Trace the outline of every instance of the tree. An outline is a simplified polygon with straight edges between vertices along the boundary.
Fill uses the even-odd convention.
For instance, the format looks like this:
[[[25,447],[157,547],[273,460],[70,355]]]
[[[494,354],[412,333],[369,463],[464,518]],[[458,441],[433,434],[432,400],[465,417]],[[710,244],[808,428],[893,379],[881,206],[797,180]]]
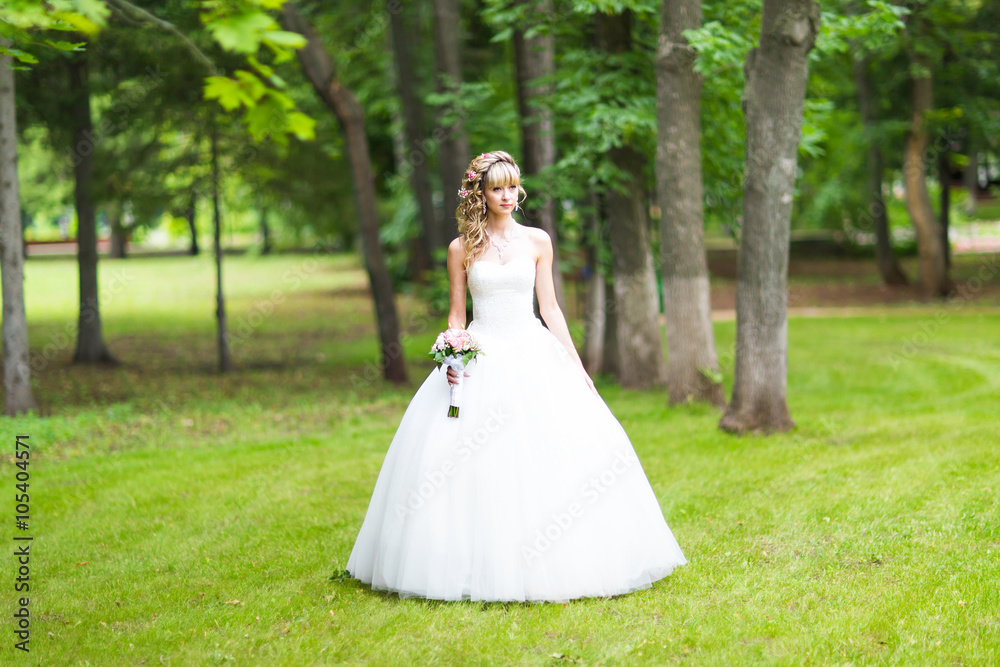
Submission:
[[[586,302],[583,352],[581,356],[588,373],[592,375],[601,372],[604,362],[605,327],[606,323],[605,306],[607,301],[605,276],[599,269],[599,250],[601,246],[601,226],[599,218],[597,196],[592,193],[590,211],[585,217],[584,250],[588,269]]]
[[[220,196],[218,156],[219,152],[217,123],[213,121],[211,128],[211,168],[213,219],[213,244],[216,274],[216,310],[219,369],[222,373],[228,372],[232,366],[227,333],[223,285],[222,262]]]
[[[396,84],[400,99],[404,124],[405,146],[415,147],[422,146],[424,137],[422,105],[418,101],[416,90],[416,72],[412,62],[410,34],[403,20],[403,13],[399,7],[389,7],[392,41],[396,74]],[[440,236],[441,230],[433,203],[432,192],[427,173],[422,164],[413,164],[405,161],[399,166],[409,173],[411,187],[418,204],[422,229],[421,244],[417,245],[415,262],[418,269],[434,269],[434,256],[436,249],[447,246]],[[402,153],[405,157],[408,151],[404,148]]]
[[[193,186],[190,191],[188,202],[184,210],[184,217],[190,232],[191,240],[188,252],[189,255],[196,256],[200,254],[198,242],[198,233],[196,223],[197,197],[197,191]]]
[[[77,363],[94,363],[117,364],[118,360],[108,351],[103,336],[99,303],[96,210],[93,194],[94,149],[94,130],[91,117],[88,60],[87,51],[81,51],[70,58],[67,64],[69,81],[70,111],[73,125],[71,151],[75,177],[75,204],[77,215],[77,232],[79,287],[79,311],[77,343],[73,361]]]
[[[647,158],[624,138],[621,145],[611,147],[607,156],[621,178],[607,192],[607,207],[614,267],[614,298],[619,360],[619,381],[623,387],[640,388],[659,386],[666,381],[660,330],[658,321],[659,307],[655,273],[648,235],[648,213],[644,174]],[[631,11],[618,14],[597,13],[596,18],[596,32],[599,48],[607,54],[623,54],[631,49]]]
[[[866,192],[867,208],[871,216],[876,238],[876,257],[878,270],[885,285],[907,285],[909,281],[899,264],[893,251],[888,220],[888,211],[883,198],[883,161],[882,150],[876,134],[877,110],[875,87],[872,80],[871,67],[869,59],[856,51],[852,60],[860,112],[865,129],[865,138],[867,145],[867,169],[868,175]]]
[[[0,57],[0,271],[2,278],[3,323],[2,328],[3,346],[5,414],[11,416],[36,409],[36,403],[32,392],[27,323],[23,288],[24,256],[17,165],[17,139],[13,58],[3,53]],[[4,47],[10,43],[3,39]]]
[[[921,290],[928,296],[946,296],[954,287],[948,275],[941,228],[934,214],[926,182],[928,165],[925,155],[928,143],[927,116],[933,108],[933,76],[930,59],[924,51],[925,46],[911,39],[907,50],[910,62],[912,115],[904,155],[903,178],[905,189],[905,203],[916,232],[919,257]],[[919,12],[909,16],[916,24],[910,23],[910,30],[920,34],[925,30],[924,23],[927,19]]]
[[[660,247],[668,352],[667,380],[670,403],[679,403],[691,398],[723,406],[725,399],[720,381],[711,320],[710,287],[704,242],[703,203],[700,139],[700,111],[701,75],[694,70],[695,56],[682,31],[699,27],[702,21],[701,0],[663,0],[657,61],[658,140],[656,162],[658,200],[661,208]]]
[[[530,178],[536,178],[555,164],[555,135],[552,110],[541,100],[552,93],[552,81],[555,53],[554,38],[549,27],[541,25],[543,21],[551,21],[552,0],[521,0],[520,4],[533,16],[533,25],[519,27],[514,33],[514,46],[518,104],[521,122],[523,173]],[[553,241],[553,282],[559,307],[564,307],[563,282],[559,265],[558,238],[555,199],[549,194],[540,190],[536,196],[539,203],[534,204],[530,199],[526,206],[525,216],[528,221],[544,229]]]
[[[445,246],[458,234],[457,222],[453,214],[457,204],[457,190],[461,184],[464,171],[471,159],[468,139],[461,118],[454,118],[454,108],[450,103],[437,106],[437,122],[444,134],[438,150],[438,162],[444,205],[443,227],[440,237]],[[434,20],[434,50],[436,74],[435,80],[437,92],[441,94],[455,94],[462,82],[459,42],[460,37],[459,0],[432,0]]]
[[[387,269],[379,239],[379,223],[364,112],[354,93],[340,82],[332,62],[311,25],[300,15],[293,2],[287,2],[283,8],[283,20],[287,28],[304,36],[308,43],[297,53],[303,69],[318,95],[336,116],[342,128],[351,166],[353,184],[361,234],[362,250],[375,304],[382,354],[382,364],[385,379],[395,383],[407,383],[407,372],[399,332],[399,325],[391,278]]]
[[[24,247],[17,167],[17,135],[13,59],[28,65],[39,62],[35,56],[19,47],[33,42],[31,31],[38,29],[70,30],[77,28],[94,32],[103,22],[108,10],[101,4],[64,7],[56,19],[33,3],[22,0],[13,0],[6,4],[0,48],[0,261],[2,277],[5,414],[12,415],[34,409],[35,404],[30,384],[29,347],[23,288]],[[60,40],[46,40],[46,46],[57,51],[77,51],[80,45]]]
[[[808,70],[808,57],[819,31],[820,9],[815,0],[764,0],[759,45],[749,52],[746,63],[746,91],[744,101],[747,131],[742,219],[737,270],[737,320],[735,374],[732,399],[719,424],[722,429],[733,432],[788,430],[794,426],[786,405],[787,359],[787,277],[791,210]]]

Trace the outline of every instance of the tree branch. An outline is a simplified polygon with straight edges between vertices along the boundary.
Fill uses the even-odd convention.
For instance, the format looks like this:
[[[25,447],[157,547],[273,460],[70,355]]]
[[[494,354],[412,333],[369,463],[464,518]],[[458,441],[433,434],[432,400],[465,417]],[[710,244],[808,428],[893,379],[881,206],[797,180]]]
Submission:
[[[125,0],[107,0],[110,7],[120,15],[129,18],[129,13],[135,18],[155,26],[178,37],[193,55],[208,68],[213,75],[221,74],[221,71],[210,57],[195,44],[192,40],[173,24],[158,17],[148,11]]]

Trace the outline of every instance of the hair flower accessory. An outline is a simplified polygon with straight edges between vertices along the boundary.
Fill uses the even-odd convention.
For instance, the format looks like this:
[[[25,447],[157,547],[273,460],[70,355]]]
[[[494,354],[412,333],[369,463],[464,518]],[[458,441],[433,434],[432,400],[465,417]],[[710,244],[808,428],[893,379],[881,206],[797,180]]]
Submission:
[[[491,154],[489,153],[484,153],[479,157],[482,158],[487,159],[491,157]]]
[[[463,199],[469,195],[471,191],[465,188],[462,188],[458,190],[458,196]]]
[[[478,174],[478,172],[470,170],[466,175],[467,179],[471,181],[475,179]]]

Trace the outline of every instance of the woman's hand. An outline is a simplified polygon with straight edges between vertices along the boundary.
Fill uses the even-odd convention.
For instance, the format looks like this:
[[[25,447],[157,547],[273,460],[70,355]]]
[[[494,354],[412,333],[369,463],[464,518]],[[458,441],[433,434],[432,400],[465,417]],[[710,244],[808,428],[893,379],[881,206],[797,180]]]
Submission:
[[[595,386],[593,381],[587,372],[584,369],[583,372],[587,384],[590,388],[593,393],[600,399],[600,395],[597,390]]]
[[[457,384],[458,380],[458,375],[456,371],[449,366],[447,373],[448,381],[450,385]],[[469,372],[464,372],[464,377],[469,377]]]

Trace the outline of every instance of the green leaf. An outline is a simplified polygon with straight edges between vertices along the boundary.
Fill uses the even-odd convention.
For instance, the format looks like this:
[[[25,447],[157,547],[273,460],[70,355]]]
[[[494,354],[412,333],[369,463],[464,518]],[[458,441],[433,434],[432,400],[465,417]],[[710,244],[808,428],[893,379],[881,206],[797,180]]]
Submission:
[[[281,9],[282,5],[287,1],[285,0],[250,0],[253,4],[260,7],[264,9],[272,10],[276,10]]]
[[[107,17],[111,11],[103,0],[74,0],[73,4],[77,14],[82,16],[91,21],[96,25],[104,25]]]
[[[289,110],[294,108],[295,106],[294,100],[289,96],[283,92],[272,89],[266,89],[266,95],[283,110]]]
[[[251,66],[264,77],[268,78],[273,76],[273,69],[270,67],[259,62],[259,61],[255,55],[250,55],[247,59]]]
[[[99,25],[88,18],[73,12],[55,12],[52,16],[53,20],[61,21],[67,24],[79,32],[89,35],[96,34],[99,30]]]
[[[0,54],[11,55],[19,61],[25,63],[34,64],[38,62],[37,58],[30,54],[18,49],[0,46]]]
[[[305,114],[300,112],[293,112],[288,114],[287,118],[289,131],[301,140],[311,140],[315,139],[315,127],[316,121],[312,118]]]
[[[514,29],[508,26],[500,29],[490,40],[491,43],[506,42],[512,39],[514,33]]]
[[[241,87],[246,93],[252,101],[258,101],[267,91],[267,87],[257,76],[250,72],[245,70],[237,70],[234,74],[242,85]]]
[[[226,50],[238,53],[255,53],[259,48],[262,32],[271,29],[277,25],[272,18],[259,12],[253,12],[212,21],[207,25],[214,39]]]
[[[254,101],[246,93],[236,81],[227,77],[215,76],[206,77],[203,95],[205,99],[218,99],[221,106],[229,112],[245,104],[250,107]]]
[[[53,41],[46,39],[43,43],[54,49],[64,51],[80,51],[84,50],[86,42],[75,43],[64,41]]]
[[[273,116],[275,119],[275,129],[282,129],[284,125],[284,113],[269,100],[264,100],[247,111],[244,121],[251,135],[255,141],[262,141],[272,131],[271,122]]]
[[[298,33],[287,31],[269,31],[261,34],[261,40],[267,45],[281,48],[294,49],[298,49],[304,47],[307,42],[306,38]]]

